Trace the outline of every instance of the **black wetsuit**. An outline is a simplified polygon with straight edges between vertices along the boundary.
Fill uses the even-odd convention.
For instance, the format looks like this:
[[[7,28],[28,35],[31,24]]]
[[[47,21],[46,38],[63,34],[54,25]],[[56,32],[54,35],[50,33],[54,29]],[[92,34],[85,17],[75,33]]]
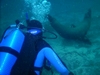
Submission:
[[[12,75],[35,75],[35,74],[34,70],[38,70],[41,71],[42,70],[42,66],[41,68],[33,67],[34,62],[39,51],[45,47],[50,47],[51,48],[49,44],[44,40],[42,38],[37,40],[36,38],[37,37],[30,34],[25,34],[25,40],[22,48],[19,56],[15,64],[12,69],[11,74]]]

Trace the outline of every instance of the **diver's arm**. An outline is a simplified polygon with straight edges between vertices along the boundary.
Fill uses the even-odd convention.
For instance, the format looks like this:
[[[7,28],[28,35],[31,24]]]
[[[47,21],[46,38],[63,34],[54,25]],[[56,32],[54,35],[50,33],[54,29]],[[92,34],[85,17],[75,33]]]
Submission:
[[[44,47],[45,55],[45,56],[49,61],[57,70],[61,75],[75,75],[73,73],[68,70],[66,66],[59,58],[56,54],[51,48],[47,47],[45,49]]]
[[[69,71],[68,71],[67,67],[65,67],[63,63],[62,63],[58,57],[52,49],[48,47],[45,47],[44,50],[44,54],[45,56],[56,69],[61,75],[69,75]]]
[[[8,27],[10,28],[14,28],[23,29],[27,27],[24,25],[23,26],[23,22],[22,24],[19,20],[15,20],[15,23],[17,24],[13,24]]]
[[[51,48],[47,47],[46,47],[42,49],[41,49],[38,54],[35,61],[34,66],[40,68],[43,66],[43,62],[45,58],[46,56],[46,58],[56,69],[61,75],[75,75],[73,74],[68,70],[66,66],[64,66],[64,65],[55,53]],[[40,75],[40,72],[39,71],[35,71],[37,75]]]

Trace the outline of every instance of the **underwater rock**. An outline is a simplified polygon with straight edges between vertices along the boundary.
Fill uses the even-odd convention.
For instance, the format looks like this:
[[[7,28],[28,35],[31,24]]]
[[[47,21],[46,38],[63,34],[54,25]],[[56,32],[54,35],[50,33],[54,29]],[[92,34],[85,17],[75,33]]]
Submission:
[[[77,25],[71,24],[73,25],[63,25],[58,21],[57,20],[57,19],[50,15],[48,15],[48,19],[52,27],[56,30],[58,34],[64,38],[75,39],[84,39],[86,34],[87,34],[88,31],[90,27],[91,23],[91,9],[89,9],[87,13],[86,13],[82,22],[81,22]]]

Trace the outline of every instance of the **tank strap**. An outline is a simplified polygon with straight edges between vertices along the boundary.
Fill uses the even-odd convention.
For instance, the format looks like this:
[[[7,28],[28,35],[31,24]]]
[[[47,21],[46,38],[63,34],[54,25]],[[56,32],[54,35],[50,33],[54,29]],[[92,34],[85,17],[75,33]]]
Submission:
[[[19,56],[19,54],[16,50],[12,49],[9,47],[0,47],[0,52],[6,52],[11,54],[17,57]]]

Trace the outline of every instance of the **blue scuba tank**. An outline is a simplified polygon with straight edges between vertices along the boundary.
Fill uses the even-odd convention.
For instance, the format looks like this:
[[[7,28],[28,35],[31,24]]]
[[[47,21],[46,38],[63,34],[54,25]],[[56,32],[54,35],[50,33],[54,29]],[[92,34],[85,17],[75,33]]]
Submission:
[[[1,42],[0,45],[0,75],[10,75],[10,72],[14,64],[15,63],[20,52],[24,41],[25,36],[24,35],[18,28],[14,27],[10,28],[8,28],[5,32]]]

